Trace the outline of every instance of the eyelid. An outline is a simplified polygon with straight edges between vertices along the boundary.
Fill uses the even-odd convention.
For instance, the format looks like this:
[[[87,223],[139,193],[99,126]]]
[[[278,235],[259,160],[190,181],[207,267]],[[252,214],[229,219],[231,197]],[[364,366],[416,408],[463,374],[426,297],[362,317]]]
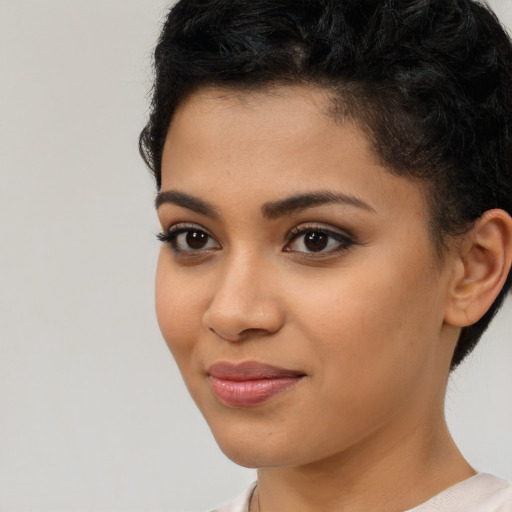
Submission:
[[[316,222],[312,222],[297,225],[286,234],[286,244],[282,250],[285,252],[294,253],[304,258],[319,258],[331,256],[349,251],[351,247],[357,244],[354,236],[346,230],[327,224]],[[189,222],[178,222],[173,224],[157,235],[157,237],[160,241],[167,244],[177,256],[185,258],[191,258],[206,255],[223,248],[215,236],[213,236],[209,230],[200,224]],[[325,247],[318,250],[310,250],[306,247],[301,250],[290,246],[302,236],[313,232],[320,232],[327,236],[330,240]],[[198,231],[207,235],[208,239],[204,247],[187,247],[188,241],[180,240],[183,234],[192,231]]]
[[[170,225],[169,227],[164,229],[161,233],[157,234],[157,239],[164,243],[168,244],[176,255],[185,256],[195,256],[209,252],[220,249],[221,245],[217,238],[213,236],[209,230],[200,224],[185,222],[179,222]],[[189,231],[199,231],[205,233],[218,247],[214,248],[190,249],[191,250],[183,249],[179,249],[176,244],[176,239],[182,234]]]
[[[163,233],[167,234],[176,232],[182,230],[186,231],[187,230],[192,230],[196,229],[204,232],[213,238],[214,238],[210,231],[206,228],[200,224],[191,222],[176,222],[163,229]]]
[[[298,254],[302,257],[313,258],[319,258],[331,256],[337,253],[342,253],[346,252],[357,243],[354,236],[345,230],[321,223],[310,223],[300,225],[293,228],[287,235],[287,244],[282,251]],[[313,232],[320,232],[325,234],[337,242],[337,246],[328,250],[314,251],[300,251],[289,248],[290,244],[304,235]]]
[[[315,230],[324,232],[330,234],[337,235],[345,239],[353,241],[355,244],[355,236],[347,230],[343,229],[319,222],[312,222],[299,225],[290,230],[287,235],[286,238],[288,242],[292,240],[297,236],[306,232],[315,231]]]

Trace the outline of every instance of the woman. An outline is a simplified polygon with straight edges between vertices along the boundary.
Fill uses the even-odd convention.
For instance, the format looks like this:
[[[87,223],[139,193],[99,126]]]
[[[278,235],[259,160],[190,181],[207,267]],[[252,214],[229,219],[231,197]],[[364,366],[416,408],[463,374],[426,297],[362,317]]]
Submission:
[[[512,45],[491,11],[471,0],[302,0],[182,0],[169,13],[155,53],[156,76],[151,116],[140,138],[142,154],[155,175],[162,244],[156,279],[156,306],[159,325],[190,392],[224,453],[239,465],[258,468],[258,482],[221,511],[230,512],[311,511],[512,511],[512,484],[474,470],[454,445],[444,418],[444,397],[449,373],[473,349],[512,284]]]

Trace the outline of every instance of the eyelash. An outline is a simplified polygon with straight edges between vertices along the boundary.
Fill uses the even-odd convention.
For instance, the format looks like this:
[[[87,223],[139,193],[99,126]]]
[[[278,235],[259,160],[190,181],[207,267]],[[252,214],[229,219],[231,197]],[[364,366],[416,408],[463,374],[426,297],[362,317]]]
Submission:
[[[295,228],[288,233],[286,245],[283,250],[285,252],[297,253],[304,257],[312,258],[314,257],[319,258],[335,254],[348,252],[355,242],[350,236],[340,233],[319,225],[309,225]],[[189,256],[193,256],[220,249],[220,245],[209,232],[199,225],[191,224],[177,224],[166,231],[162,232],[157,235],[157,239],[162,242],[169,244],[171,248],[176,255]],[[294,250],[289,248],[290,244],[298,240],[302,236],[314,233],[327,236],[327,245],[333,241],[337,242],[336,246],[326,251],[322,249],[318,251],[302,251]],[[188,233],[195,233],[205,234],[208,238],[206,245],[213,240],[218,247],[203,247],[195,249],[181,249],[179,246],[178,237],[183,234]]]
[[[203,253],[206,251],[211,251],[212,248],[189,249],[180,249],[178,243],[178,237],[183,234],[188,233],[198,233],[206,235],[208,238],[208,242],[215,239],[205,229],[198,225],[192,224],[178,224],[165,231],[157,234],[157,239],[162,242],[169,244],[174,253],[178,255]],[[218,248],[214,248],[216,251],[220,246]]]
[[[346,253],[356,242],[348,235],[330,229],[320,225],[308,225],[310,226],[297,227],[292,230],[287,237],[287,245],[283,250],[287,252],[295,252],[299,253],[305,257],[320,257],[327,256],[338,253]],[[314,233],[315,233],[327,236],[327,244],[332,240],[337,242],[336,246],[328,250],[314,251],[294,251],[287,248],[291,243],[297,240],[302,236]]]

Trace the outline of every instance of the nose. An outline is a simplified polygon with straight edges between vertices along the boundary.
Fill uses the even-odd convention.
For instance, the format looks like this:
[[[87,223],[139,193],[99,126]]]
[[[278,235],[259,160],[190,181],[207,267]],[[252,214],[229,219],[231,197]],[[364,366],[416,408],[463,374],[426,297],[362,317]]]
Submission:
[[[252,338],[273,334],[280,330],[284,321],[284,312],[278,296],[276,284],[276,273],[277,269],[248,255],[227,261],[215,284],[215,288],[212,298],[203,315],[203,326],[225,341],[237,342]]]

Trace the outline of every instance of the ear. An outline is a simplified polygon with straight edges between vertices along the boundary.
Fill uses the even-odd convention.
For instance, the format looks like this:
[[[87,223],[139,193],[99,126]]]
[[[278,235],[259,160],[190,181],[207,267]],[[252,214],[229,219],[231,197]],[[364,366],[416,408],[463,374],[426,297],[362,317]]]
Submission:
[[[458,251],[454,269],[454,276],[449,289],[450,294],[449,301],[444,320],[449,324],[458,327],[464,327],[475,323],[487,312],[501,290],[506,280],[511,267],[512,257],[512,219],[508,213],[499,209],[494,209],[486,212],[477,220],[473,229],[464,236],[462,242],[458,247]]]

